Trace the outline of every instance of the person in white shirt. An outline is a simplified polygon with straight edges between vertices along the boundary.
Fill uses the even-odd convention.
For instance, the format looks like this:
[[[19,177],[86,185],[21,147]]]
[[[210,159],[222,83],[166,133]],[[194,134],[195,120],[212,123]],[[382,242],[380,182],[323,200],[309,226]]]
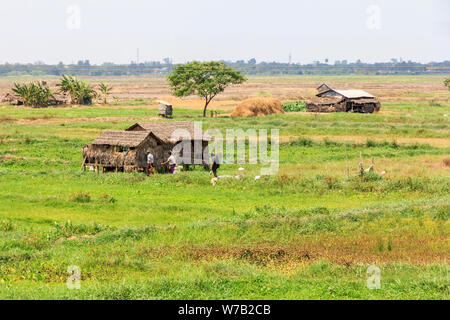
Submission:
[[[154,158],[153,154],[152,154],[150,149],[148,149],[147,152],[147,167],[146,172],[148,177],[151,174],[149,173],[153,174],[154,170]]]
[[[169,151],[169,157],[167,161],[161,163],[161,165],[169,164],[169,173],[173,174],[175,169],[176,164],[176,160],[174,155],[173,155],[171,151]]]

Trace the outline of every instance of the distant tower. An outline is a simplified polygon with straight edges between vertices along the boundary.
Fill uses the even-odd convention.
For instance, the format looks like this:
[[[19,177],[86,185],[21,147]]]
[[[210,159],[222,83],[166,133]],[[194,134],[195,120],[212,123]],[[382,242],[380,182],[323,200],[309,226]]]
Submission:
[[[139,48],[137,48],[136,65],[137,64],[139,64]]]
[[[292,56],[290,52],[289,54],[289,64],[291,64],[292,60]]]

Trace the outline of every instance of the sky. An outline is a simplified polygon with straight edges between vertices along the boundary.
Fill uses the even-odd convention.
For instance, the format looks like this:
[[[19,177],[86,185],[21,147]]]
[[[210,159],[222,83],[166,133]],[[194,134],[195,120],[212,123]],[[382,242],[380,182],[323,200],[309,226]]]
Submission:
[[[40,61],[50,64],[75,62],[88,59],[93,65],[105,62],[126,63],[137,60],[137,51],[139,47],[139,62],[150,61],[160,61],[167,56],[177,63],[195,60],[247,60],[288,62],[290,54],[294,63],[309,63],[327,59],[332,63],[336,60],[375,62],[388,61],[392,58],[422,62],[450,60],[450,0],[444,0],[284,0],[64,0],[3,0],[0,9],[0,63],[32,63]]]

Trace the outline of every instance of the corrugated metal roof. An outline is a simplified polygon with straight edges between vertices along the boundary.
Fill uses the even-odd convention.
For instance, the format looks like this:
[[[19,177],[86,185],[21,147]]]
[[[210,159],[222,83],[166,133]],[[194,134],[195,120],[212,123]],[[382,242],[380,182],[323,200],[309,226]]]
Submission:
[[[168,106],[172,106],[172,104],[163,100],[158,100],[157,103],[162,104]]]
[[[359,90],[355,89],[344,90],[332,89],[332,91],[334,91],[339,94],[347,98],[374,98],[374,96],[368,93],[363,90]]]

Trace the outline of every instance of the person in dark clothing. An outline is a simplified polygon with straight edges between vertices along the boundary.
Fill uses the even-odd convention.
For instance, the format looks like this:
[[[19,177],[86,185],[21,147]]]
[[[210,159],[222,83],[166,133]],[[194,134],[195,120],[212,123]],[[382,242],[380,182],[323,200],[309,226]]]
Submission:
[[[211,153],[211,159],[212,161],[211,170],[216,178],[218,177],[217,173],[217,169],[219,169],[220,165],[220,160],[219,162],[218,156],[213,153]]]

